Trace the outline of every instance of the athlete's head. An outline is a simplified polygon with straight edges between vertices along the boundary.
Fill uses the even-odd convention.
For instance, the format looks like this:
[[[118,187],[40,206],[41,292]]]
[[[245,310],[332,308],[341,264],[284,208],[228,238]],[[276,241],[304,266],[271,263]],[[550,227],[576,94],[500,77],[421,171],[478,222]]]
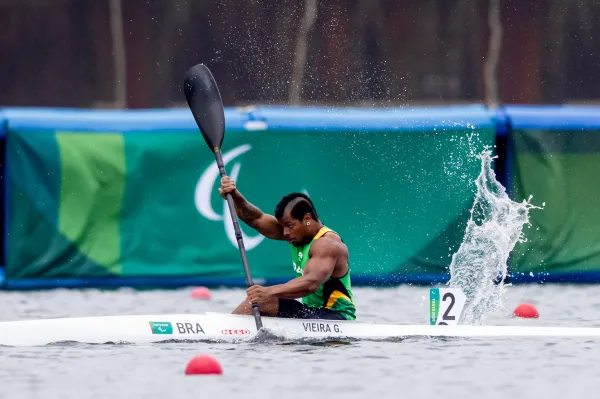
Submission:
[[[311,200],[306,194],[294,192],[284,196],[279,202],[275,209],[275,216],[283,227],[283,233],[285,237],[292,245],[301,246],[310,242],[318,230],[320,225],[320,221]]]

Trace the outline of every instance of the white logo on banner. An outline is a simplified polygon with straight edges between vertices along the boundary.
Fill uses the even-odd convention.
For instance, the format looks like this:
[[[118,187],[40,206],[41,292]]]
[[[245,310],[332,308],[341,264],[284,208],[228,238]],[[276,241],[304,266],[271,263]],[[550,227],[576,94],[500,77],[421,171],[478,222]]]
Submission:
[[[218,215],[212,207],[211,196],[216,184],[220,184],[220,174],[215,160],[207,168],[201,176],[196,186],[195,193],[195,205],[200,214],[206,218],[213,221],[223,221],[226,234],[229,240],[236,248],[238,247],[233,224],[227,203],[223,200],[223,213]],[[222,154],[223,162],[225,166],[237,157],[250,150],[251,146],[248,144],[244,144],[229,151],[229,152]],[[250,250],[256,247],[266,238],[262,235],[248,236],[242,231],[243,240],[246,250]],[[240,171],[241,165],[239,162],[234,164],[229,175],[232,180],[236,182]],[[309,195],[307,190],[303,188],[302,192]]]
[[[223,200],[223,214],[217,214],[212,207],[211,200],[211,195],[215,185],[220,183],[220,175],[216,161],[213,161],[201,176],[196,186],[195,193],[195,205],[200,214],[206,218],[213,221],[223,221],[226,234],[229,240],[236,248],[238,247],[233,224],[227,203]],[[223,162],[225,166],[235,158],[251,149],[250,144],[244,144],[229,151],[229,152],[222,154]],[[242,231],[244,245],[247,250],[251,250],[257,246],[263,241],[265,237],[259,234],[255,236],[248,236]],[[237,181],[241,165],[239,162],[233,165],[229,175],[232,180]]]

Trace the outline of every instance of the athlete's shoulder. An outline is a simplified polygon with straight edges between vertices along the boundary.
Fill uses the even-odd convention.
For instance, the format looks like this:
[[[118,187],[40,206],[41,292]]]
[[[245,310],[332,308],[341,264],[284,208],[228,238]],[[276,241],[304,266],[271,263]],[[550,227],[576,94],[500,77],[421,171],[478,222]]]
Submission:
[[[332,231],[328,231],[312,243],[310,250],[310,256],[318,255],[337,256],[347,253],[347,247],[343,242],[338,234]]]

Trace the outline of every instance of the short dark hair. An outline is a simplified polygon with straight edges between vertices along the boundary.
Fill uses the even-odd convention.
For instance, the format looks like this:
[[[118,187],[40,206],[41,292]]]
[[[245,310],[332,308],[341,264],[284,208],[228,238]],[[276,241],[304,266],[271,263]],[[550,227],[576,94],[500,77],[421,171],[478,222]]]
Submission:
[[[280,220],[283,216],[285,209],[290,202],[298,198],[301,198],[294,205],[290,211],[290,215],[294,218],[301,221],[306,213],[309,213],[313,219],[318,221],[318,216],[311,199],[306,194],[298,192],[294,192],[286,195],[279,201],[275,208],[275,217]]]

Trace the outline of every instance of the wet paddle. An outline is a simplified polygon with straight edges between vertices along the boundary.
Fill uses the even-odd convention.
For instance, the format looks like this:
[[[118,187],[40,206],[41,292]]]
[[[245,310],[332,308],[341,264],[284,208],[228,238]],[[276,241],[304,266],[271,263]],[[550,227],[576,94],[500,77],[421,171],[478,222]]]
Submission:
[[[189,106],[197,124],[208,146],[214,154],[222,178],[226,174],[221,153],[221,146],[224,138],[225,126],[224,110],[219,90],[211,72],[204,64],[197,64],[188,70],[184,78],[183,90]],[[242,235],[239,224],[232,196],[227,194],[227,200],[246,277],[248,287],[254,285],[250,272]],[[251,303],[258,331],[262,328],[262,323],[258,303]]]

